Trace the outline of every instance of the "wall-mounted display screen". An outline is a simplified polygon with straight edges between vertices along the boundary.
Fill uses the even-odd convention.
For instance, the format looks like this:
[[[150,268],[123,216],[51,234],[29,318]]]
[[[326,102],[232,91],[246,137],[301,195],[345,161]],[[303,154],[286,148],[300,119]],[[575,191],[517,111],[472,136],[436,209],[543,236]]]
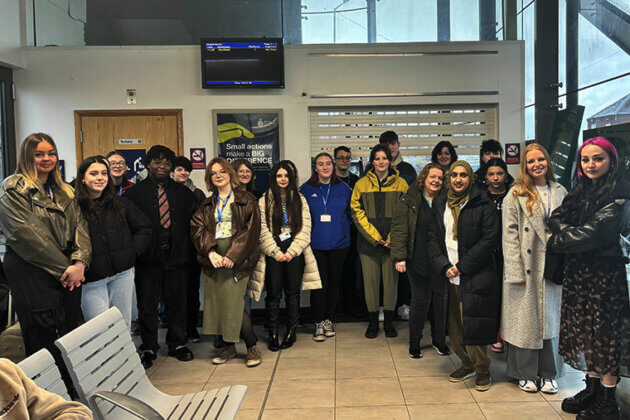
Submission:
[[[206,89],[246,87],[253,88],[284,88],[284,64],[283,43],[281,38],[262,38],[258,39],[201,39],[202,76],[202,87]]]

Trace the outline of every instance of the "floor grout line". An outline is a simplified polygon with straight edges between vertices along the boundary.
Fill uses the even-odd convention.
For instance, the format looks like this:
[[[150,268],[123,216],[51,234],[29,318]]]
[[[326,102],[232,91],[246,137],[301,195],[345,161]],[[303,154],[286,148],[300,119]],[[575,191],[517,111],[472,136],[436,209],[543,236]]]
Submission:
[[[337,397],[337,333],[335,333],[334,340],[335,338],[334,345],[334,391],[333,412],[333,420],[336,420]]]
[[[385,338],[392,361],[396,375],[397,381],[398,381],[401,393],[402,394],[405,407],[405,409],[407,412],[408,418],[411,420],[411,416],[409,410],[409,409],[405,395],[400,378],[397,367],[396,362],[391,349],[390,342],[387,338]]]
[[[258,420],[261,420],[262,418],[271,387],[272,386],[275,375],[280,359],[282,353],[282,349],[281,348],[278,352],[277,358],[276,358],[273,370],[269,379],[269,383],[259,412]]]

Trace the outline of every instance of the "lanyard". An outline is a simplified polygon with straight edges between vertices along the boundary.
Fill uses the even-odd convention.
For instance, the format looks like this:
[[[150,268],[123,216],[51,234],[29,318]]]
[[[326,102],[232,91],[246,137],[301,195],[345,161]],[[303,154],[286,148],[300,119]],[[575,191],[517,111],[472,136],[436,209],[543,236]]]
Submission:
[[[287,227],[288,222],[288,218],[286,209],[287,208],[283,209],[283,227]]]
[[[538,192],[538,189],[536,189],[537,194],[539,197],[542,207],[543,207],[544,217],[545,222],[547,221],[550,215],[551,211],[551,192],[550,187],[551,186],[547,185],[547,205],[546,207],[542,199],[542,198]]]
[[[119,196],[122,196],[122,190],[123,192],[122,186],[122,182],[121,185],[119,187]]]
[[[229,200],[232,193],[232,190],[230,190],[230,192],[226,198],[224,203],[221,209],[219,211],[218,206],[217,209],[218,223],[221,223],[222,219],[222,214]],[[217,207],[218,205],[220,201],[220,197],[218,193],[217,192]]]
[[[327,214],[327,203],[328,201],[331,188],[331,184],[329,182],[327,192],[325,198],[323,194],[322,193],[322,198],[324,206],[324,214]],[[321,190],[321,186],[320,184],[320,188]]]

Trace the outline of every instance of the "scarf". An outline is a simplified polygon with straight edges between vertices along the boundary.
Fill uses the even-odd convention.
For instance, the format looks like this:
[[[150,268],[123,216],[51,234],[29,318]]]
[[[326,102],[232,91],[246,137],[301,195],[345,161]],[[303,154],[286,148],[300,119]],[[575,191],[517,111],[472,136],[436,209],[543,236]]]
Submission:
[[[468,201],[470,197],[470,193],[474,182],[474,174],[470,165],[465,161],[459,160],[453,163],[452,163],[449,169],[449,173],[451,173],[455,167],[461,166],[465,168],[469,178],[469,185],[463,192],[455,192],[450,183],[450,177],[449,180],[449,187],[447,195],[447,205],[451,210],[454,219],[453,232],[453,239],[457,240],[457,228],[461,205],[462,205]]]

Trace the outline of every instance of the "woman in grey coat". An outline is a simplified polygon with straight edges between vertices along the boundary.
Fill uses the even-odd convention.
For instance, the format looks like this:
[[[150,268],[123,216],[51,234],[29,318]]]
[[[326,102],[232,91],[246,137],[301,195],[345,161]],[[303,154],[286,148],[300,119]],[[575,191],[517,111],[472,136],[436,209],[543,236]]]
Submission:
[[[527,392],[541,391],[552,394],[559,391],[555,379],[565,374],[562,360],[558,355],[558,343],[562,287],[544,278],[546,244],[551,234],[546,225],[546,220],[554,209],[559,206],[567,193],[564,187],[553,180],[552,168],[549,164],[549,156],[544,148],[537,144],[530,144],[524,152],[520,167],[520,176],[503,201],[502,216],[502,241],[505,264],[503,282],[501,337],[508,342],[508,374],[518,380],[520,389]]]

